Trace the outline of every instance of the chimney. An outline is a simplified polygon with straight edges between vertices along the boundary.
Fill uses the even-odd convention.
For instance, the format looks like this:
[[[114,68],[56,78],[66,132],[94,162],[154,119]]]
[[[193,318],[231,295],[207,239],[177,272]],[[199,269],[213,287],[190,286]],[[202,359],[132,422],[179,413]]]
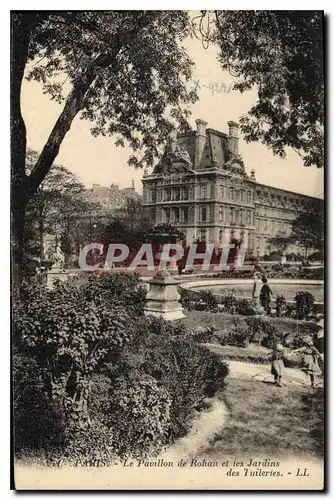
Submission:
[[[135,191],[135,183],[134,179],[132,179],[131,186],[133,191]]]
[[[238,151],[239,131],[239,125],[238,123],[233,121],[229,121],[228,124],[229,128],[229,132],[228,145],[230,152],[235,153],[233,154],[238,155]]]
[[[203,120],[199,119],[198,118],[195,122],[197,127],[196,136],[196,142],[195,163],[195,168],[198,168],[200,166],[204,149],[206,141],[206,127],[208,123]]]

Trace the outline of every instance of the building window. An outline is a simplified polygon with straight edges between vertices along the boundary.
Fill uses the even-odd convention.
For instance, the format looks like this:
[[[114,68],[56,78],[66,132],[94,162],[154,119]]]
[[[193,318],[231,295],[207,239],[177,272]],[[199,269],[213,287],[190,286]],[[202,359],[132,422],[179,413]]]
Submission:
[[[235,199],[238,203],[240,200],[240,195],[239,190],[235,190]]]
[[[219,242],[220,244],[223,243],[223,232],[221,229],[219,232]]]
[[[200,186],[200,199],[206,199],[207,197],[207,184],[206,186],[205,184]]]
[[[234,198],[234,188],[232,187],[231,186],[229,191],[230,193],[230,200],[232,200],[233,202]]]
[[[223,200],[224,198],[224,186],[222,185],[220,185],[220,199]]]
[[[249,211],[247,211],[247,224],[251,224],[251,212]]]
[[[180,189],[178,188],[172,188],[171,192],[172,196],[172,198],[171,196],[172,201],[179,201],[180,199]]]
[[[256,219],[256,230],[260,231],[259,230],[259,219]]]
[[[207,208],[205,207],[201,207],[201,221],[203,222],[207,221]]]
[[[233,208],[230,208],[230,223],[233,223],[234,221],[234,212]]]
[[[200,238],[201,242],[206,242],[206,229],[202,228],[200,231]]]
[[[221,204],[219,207],[219,221],[222,222],[223,220],[223,207]]]
[[[187,187],[182,187],[181,190],[181,200],[188,200],[189,190],[188,192],[188,187],[186,186]]]
[[[240,195],[240,200],[243,205],[244,202],[244,190],[241,190]]]
[[[184,207],[182,210],[182,222],[187,224],[188,222],[188,207]]]
[[[251,196],[251,191],[248,191],[247,194],[247,203],[250,204],[251,204],[252,197]]]
[[[169,209],[165,209],[164,212],[164,222],[166,223],[170,223],[170,211]]]
[[[266,220],[264,220],[264,231],[267,231],[268,229],[268,221]]]
[[[171,193],[170,189],[165,189],[164,192],[164,201],[170,201],[171,199]]]

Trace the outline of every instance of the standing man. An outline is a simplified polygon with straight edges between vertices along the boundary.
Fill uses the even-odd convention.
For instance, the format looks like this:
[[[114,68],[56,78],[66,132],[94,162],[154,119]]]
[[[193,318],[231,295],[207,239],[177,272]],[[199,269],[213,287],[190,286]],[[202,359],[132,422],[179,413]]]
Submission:
[[[270,307],[271,295],[273,295],[273,293],[270,288],[265,277],[262,277],[262,281],[263,285],[260,294],[260,301],[262,306],[269,315],[270,312]]]

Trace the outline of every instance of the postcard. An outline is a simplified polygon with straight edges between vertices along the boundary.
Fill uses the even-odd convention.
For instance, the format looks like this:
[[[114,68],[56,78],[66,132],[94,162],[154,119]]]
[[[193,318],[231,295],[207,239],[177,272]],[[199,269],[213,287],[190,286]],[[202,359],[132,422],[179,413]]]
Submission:
[[[324,100],[323,11],[162,10],[56,11],[11,11],[11,200],[13,472],[13,490],[146,490],[187,491],[324,490]]]

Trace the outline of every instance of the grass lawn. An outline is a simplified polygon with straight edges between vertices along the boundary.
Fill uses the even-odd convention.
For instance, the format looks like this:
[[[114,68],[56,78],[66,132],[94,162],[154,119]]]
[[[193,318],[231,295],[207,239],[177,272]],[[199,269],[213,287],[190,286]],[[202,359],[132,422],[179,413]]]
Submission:
[[[230,378],[223,393],[223,397],[230,413],[227,423],[223,430],[216,436],[208,449],[204,451],[204,455],[212,457],[216,455],[225,456],[242,457],[281,458],[288,455],[301,456],[312,458],[321,458],[323,450],[323,392],[320,388],[313,394],[309,393],[308,389],[304,389],[287,386],[279,388],[271,384],[239,378]]]
[[[213,313],[204,311],[194,311],[196,310],[189,311],[185,310],[186,317],[182,321],[187,327],[192,328],[196,326],[202,326],[204,327],[214,325],[218,328],[219,331],[223,331],[231,329],[234,319],[238,318],[242,319],[246,319],[246,316],[217,313]],[[263,316],[264,319],[268,319],[278,330],[279,332],[288,333],[292,336],[311,334],[316,331],[315,323],[304,321],[298,321],[288,318],[274,318]]]

